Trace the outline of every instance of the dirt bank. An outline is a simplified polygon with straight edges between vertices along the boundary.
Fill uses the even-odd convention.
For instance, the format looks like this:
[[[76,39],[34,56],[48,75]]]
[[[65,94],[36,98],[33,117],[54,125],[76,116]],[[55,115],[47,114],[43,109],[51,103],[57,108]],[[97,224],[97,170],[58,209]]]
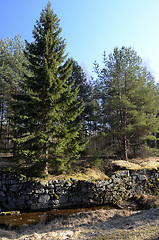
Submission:
[[[139,211],[133,211],[112,209],[108,210],[100,210],[85,212],[74,214],[70,216],[57,218],[48,223],[45,223],[44,218],[41,223],[31,227],[24,226],[18,230],[8,230],[0,229],[0,239],[5,240],[11,239],[30,240],[49,240],[53,239],[57,240],[72,239],[82,239],[80,240],[87,239],[120,239],[145,239],[149,240],[151,239],[155,240],[159,239],[159,207],[158,209],[154,209]]]

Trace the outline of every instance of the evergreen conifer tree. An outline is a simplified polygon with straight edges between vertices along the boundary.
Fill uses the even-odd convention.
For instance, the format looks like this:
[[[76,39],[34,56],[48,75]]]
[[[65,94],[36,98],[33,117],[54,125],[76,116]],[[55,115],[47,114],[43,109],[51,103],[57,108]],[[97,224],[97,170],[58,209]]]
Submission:
[[[83,126],[82,137],[87,138],[89,129],[88,130],[89,120],[89,116],[90,116],[92,112],[91,103],[91,98],[92,86],[90,81],[88,81],[86,73],[84,72],[82,68],[77,62],[72,59],[72,73],[69,79],[69,83],[73,83],[73,87],[74,89],[78,88],[79,89],[78,94],[79,99],[81,99],[84,103],[84,110],[79,117],[80,117]]]
[[[48,2],[47,7],[41,12],[39,21],[36,21],[33,32],[34,41],[31,43],[26,42],[26,50],[25,54],[29,63],[28,67],[30,74],[25,76],[25,82],[23,87],[24,91],[18,98],[19,105],[19,118],[18,120],[19,126],[15,140],[18,145],[18,158],[25,161],[25,163],[33,165],[34,163],[38,163],[45,168],[46,174],[48,171],[48,164],[58,171],[64,170],[70,167],[71,162],[79,157],[79,152],[83,149],[83,144],[79,140],[79,134],[82,128],[81,122],[76,120],[83,110],[83,102],[78,97],[78,88],[73,88],[73,83],[69,83],[68,80],[72,71],[71,59],[67,59],[65,52],[66,45],[60,34],[62,30],[59,25],[59,20],[57,16],[51,8],[50,2]]]
[[[113,54],[110,54],[108,58],[104,57],[105,67],[98,71],[99,78],[102,82],[102,104],[103,116],[105,116],[105,125],[107,126],[109,138],[116,140],[118,143],[122,158],[127,160],[128,156],[129,145],[134,145],[134,154],[136,146],[141,146],[142,142],[147,139],[151,140],[155,138],[154,133],[159,132],[159,123],[157,117],[156,118],[159,108],[157,99],[158,99],[156,87],[154,81],[154,79],[150,73],[143,65],[142,60],[133,49],[122,47],[121,49],[115,48]]]
[[[9,38],[0,40],[0,149],[1,147],[7,151],[9,150],[6,148],[11,148],[11,139],[14,122],[11,121],[11,118],[16,115],[16,109],[12,112],[11,105],[13,100],[12,96],[13,94],[15,95],[19,92],[21,88],[20,86],[23,80],[24,74],[25,71],[26,73],[26,69],[23,64],[26,62],[26,58],[25,58],[23,50],[24,50],[24,44],[21,40],[20,35],[16,36],[12,39]]]

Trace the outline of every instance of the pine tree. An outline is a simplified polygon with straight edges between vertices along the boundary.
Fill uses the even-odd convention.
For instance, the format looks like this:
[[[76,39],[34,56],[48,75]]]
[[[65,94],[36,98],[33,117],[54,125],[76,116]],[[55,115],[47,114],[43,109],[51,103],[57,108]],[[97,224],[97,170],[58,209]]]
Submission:
[[[105,115],[106,123],[110,137],[118,142],[119,148],[121,151],[122,158],[127,159],[128,155],[129,145],[133,144],[134,146],[141,145],[141,142],[145,139],[154,139],[153,133],[158,132],[159,127],[158,120],[156,116],[159,109],[157,102],[157,93],[155,84],[154,79],[147,69],[142,65],[142,60],[133,49],[129,48],[122,47],[121,49],[115,48],[113,54],[110,54],[108,58],[104,57],[105,67],[99,71],[99,78],[102,79],[103,89],[103,96],[102,103],[103,115]]]
[[[82,128],[81,122],[76,120],[83,110],[83,102],[78,97],[78,88],[73,88],[73,83],[70,84],[68,80],[72,71],[71,59],[67,59],[65,52],[66,45],[60,34],[62,30],[59,25],[59,20],[57,16],[53,11],[49,2],[46,8],[41,12],[39,21],[36,21],[33,32],[34,41],[31,43],[26,42],[26,52],[25,54],[29,63],[30,74],[25,76],[24,91],[22,95],[18,96],[18,100],[21,106],[19,112],[19,128],[15,140],[19,147],[18,156],[19,154],[19,159],[23,159],[28,164],[40,163],[40,165],[45,167],[45,172],[48,173],[48,165],[59,171],[69,168],[71,163],[80,156],[79,153],[83,148],[83,144],[79,140],[79,134]]]

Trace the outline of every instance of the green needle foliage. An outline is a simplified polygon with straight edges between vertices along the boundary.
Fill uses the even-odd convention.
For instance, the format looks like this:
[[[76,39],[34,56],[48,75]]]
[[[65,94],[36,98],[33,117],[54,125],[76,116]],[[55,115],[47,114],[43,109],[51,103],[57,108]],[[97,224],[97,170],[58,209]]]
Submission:
[[[157,116],[159,110],[157,89],[152,76],[149,72],[143,65],[141,59],[133,49],[122,47],[121,49],[115,48],[113,54],[110,54],[108,58],[104,55],[104,62],[105,66],[100,70],[96,63],[96,70],[98,74],[98,78],[102,86],[101,95],[101,102],[103,117],[105,121],[107,136],[113,140],[117,147],[121,152],[121,157],[127,160],[128,154],[128,150],[130,149],[130,145],[134,145],[134,154],[138,146],[141,146],[144,140],[156,140],[155,133],[157,133],[159,129],[159,122]]]
[[[65,52],[66,45],[60,34],[62,30],[59,25],[59,20],[57,15],[52,11],[50,1],[46,8],[41,12],[39,21],[36,21],[33,32],[34,41],[31,43],[26,43],[26,48],[25,55],[29,62],[28,69],[31,72],[25,76],[24,86],[23,87],[24,91],[16,97],[19,105],[19,117],[17,120],[18,125],[16,135],[14,139],[17,145],[17,155],[19,160],[24,160],[25,163],[33,165],[39,162],[47,174],[49,165],[55,170],[58,171],[66,170],[74,160],[78,159],[80,155],[79,153],[83,148],[83,144],[79,139],[79,135],[82,128],[81,122],[77,120],[84,108],[83,101],[78,96],[78,87],[74,88],[72,83],[69,82],[69,78],[72,72],[72,68],[71,59],[67,59]]]
[[[23,64],[26,62],[26,58],[25,58],[23,50],[24,50],[24,45],[19,35],[14,37],[14,39],[10,39],[10,38],[0,40],[0,145],[1,151],[3,148],[3,151],[7,151],[11,150],[12,145],[11,141],[12,131],[13,130],[12,125],[16,125],[14,124],[16,123],[11,121],[12,117],[16,115],[16,109],[12,112],[11,105],[13,100],[12,98],[12,94],[17,94],[20,90],[21,89],[20,84],[23,80],[24,76],[24,72],[26,72],[26,69]]]
[[[73,68],[72,69],[72,73],[69,79],[69,83],[73,83],[73,87],[75,90],[78,86],[79,91],[78,94],[79,99],[81,99],[84,103],[84,110],[80,116],[78,117],[81,119],[83,127],[83,131],[82,132],[81,137],[85,139],[88,139],[89,129],[89,118],[93,111],[91,107],[91,100],[92,86],[90,81],[88,81],[86,74],[78,63],[72,59],[72,64]]]

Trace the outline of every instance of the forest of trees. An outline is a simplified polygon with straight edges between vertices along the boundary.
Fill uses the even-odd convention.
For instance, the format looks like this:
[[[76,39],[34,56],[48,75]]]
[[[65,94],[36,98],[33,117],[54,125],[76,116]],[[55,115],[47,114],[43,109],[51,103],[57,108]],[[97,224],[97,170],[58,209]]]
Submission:
[[[11,153],[14,160],[21,166],[35,166],[34,171],[38,171],[40,167],[47,174],[49,166],[57,172],[70,168],[72,163],[81,157],[102,156],[116,156],[125,160],[131,157],[137,157],[143,154],[147,151],[151,152],[153,150],[157,153],[158,145],[159,119],[159,90],[154,78],[149,71],[144,65],[142,60],[132,48],[123,47],[114,49],[113,53],[108,56],[104,53],[102,68],[96,61],[94,64],[94,71],[97,75],[88,80],[87,75],[79,64],[73,59],[68,57],[65,52],[66,44],[64,39],[60,35],[62,30],[59,24],[59,20],[57,16],[53,11],[49,2],[46,8],[41,12],[39,21],[36,21],[33,31],[33,42],[23,42],[18,34],[13,40],[9,38],[0,40],[0,153]]]

